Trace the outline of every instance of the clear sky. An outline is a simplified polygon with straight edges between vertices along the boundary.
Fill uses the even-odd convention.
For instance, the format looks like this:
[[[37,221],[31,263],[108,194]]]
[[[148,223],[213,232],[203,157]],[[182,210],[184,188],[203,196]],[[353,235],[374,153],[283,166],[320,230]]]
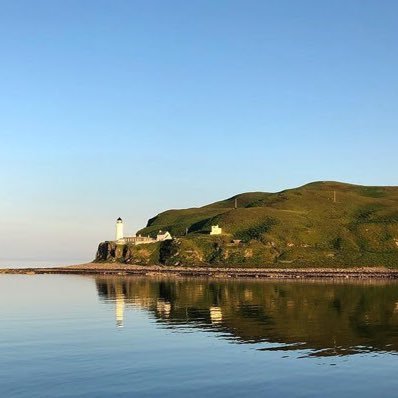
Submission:
[[[372,185],[398,185],[397,163],[398,131],[398,2],[394,0],[273,1],[193,0],[188,1],[52,0],[0,0],[0,184],[0,218],[1,264],[45,261],[63,263],[93,259],[98,241],[113,238],[115,220],[119,215],[125,219],[127,232],[134,232],[145,224],[148,218],[165,209],[198,206],[245,191],[275,191],[317,180],[333,180]]]

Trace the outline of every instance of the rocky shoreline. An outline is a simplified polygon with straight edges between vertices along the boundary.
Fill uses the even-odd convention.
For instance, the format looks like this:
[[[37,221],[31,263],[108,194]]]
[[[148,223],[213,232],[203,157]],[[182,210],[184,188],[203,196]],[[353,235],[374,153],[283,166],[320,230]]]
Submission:
[[[59,274],[82,275],[90,274],[111,275],[130,275],[151,276],[164,275],[186,277],[237,278],[261,278],[268,279],[272,278],[283,279],[311,279],[315,278],[338,279],[398,279],[398,269],[392,269],[380,267],[336,268],[228,268],[206,267],[156,266],[123,265],[112,263],[90,263],[86,264],[49,268],[6,268],[0,269],[0,274],[22,274],[26,275],[43,274]]]

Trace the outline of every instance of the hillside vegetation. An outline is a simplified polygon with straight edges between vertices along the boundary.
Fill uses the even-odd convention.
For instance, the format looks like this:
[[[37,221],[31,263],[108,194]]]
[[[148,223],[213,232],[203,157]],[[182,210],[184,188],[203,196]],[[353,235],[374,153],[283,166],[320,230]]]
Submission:
[[[398,266],[398,187],[384,187],[360,186],[336,182],[314,182],[298,188],[286,190],[276,193],[253,192],[240,194],[233,197],[198,208],[166,211],[149,220],[147,226],[137,233],[154,236],[160,230],[167,230],[179,239],[159,245],[159,263],[188,265],[197,264],[219,264],[246,266],[290,265],[303,266],[345,265],[372,266],[380,265]],[[210,227],[217,224],[223,229],[223,236],[209,236]],[[240,243],[232,243],[232,240],[240,240]]]
[[[273,263],[295,263],[300,266],[319,264],[360,265],[381,265],[398,266],[398,187],[381,187],[363,186],[328,181],[311,183],[298,188],[290,189],[275,193],[255,192],[244,193],[198,208],[166,211],[149,220],[146,228],[138,232],[144,234],[155,234],[159,229],[168,230],[175,236],[184,236],[187,229],[188,235],[181,239],[180,245],[188,246],[190,251],[203,261],[210,262],[206,256],[206,246],[217,247],[218,252],[208,248],[212,252],[213,262],[221,262],[259,265]],[[212,224],[221,226],[225,234],[221,237],[212,237],[208,235]],[[230,246],[232,238],[242,240],[239,245]]]

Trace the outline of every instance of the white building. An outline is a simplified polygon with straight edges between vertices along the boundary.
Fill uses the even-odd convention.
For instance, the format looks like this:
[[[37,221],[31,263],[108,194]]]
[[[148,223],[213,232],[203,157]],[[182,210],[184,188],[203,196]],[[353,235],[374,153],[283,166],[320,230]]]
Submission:
[[[156,239],[149,236],[140,236],[142,235],[134,236],[124,236],[123,227],[124,227],[123,220],[119,217],[116,221],[116,231],[115,242],[120,245],[129,244],[137,245],[142,244],[146,244],[158,242],[160,241],[171,240],[172,238],[171,234],[167,231],[165,232],[159,231],[157,235]]]
[[[172,238],[171,234],[167,231],[165,232],[159,231],[157,235],[156,241],[160,241],[171,240]]]
[[[211,230],[210,235],[221,235],[222,233],[222,228],[221,228],[217,225],[213,225],[212,227],[211,225]]]

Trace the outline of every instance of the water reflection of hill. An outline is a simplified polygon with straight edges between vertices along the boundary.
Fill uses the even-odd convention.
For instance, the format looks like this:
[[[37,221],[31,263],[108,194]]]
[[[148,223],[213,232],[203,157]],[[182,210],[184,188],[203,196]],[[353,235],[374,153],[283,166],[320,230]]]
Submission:
[[[188,326],[221,331],[222,335],[243,343],[268,342],[282,344],[284,349],[312,349],[312,355],[344,355],[366,351],[387,351],[398,352],[398,284],[385,282],[347,283],[239,281],[175,280],[161,280],[146,278],[101,277],[96,279],[97,290],[100,297],[116,303],[116,319],[119,326],[123,323],[124,306],[138,306],[151,312],[161,322],[172,327]]]

